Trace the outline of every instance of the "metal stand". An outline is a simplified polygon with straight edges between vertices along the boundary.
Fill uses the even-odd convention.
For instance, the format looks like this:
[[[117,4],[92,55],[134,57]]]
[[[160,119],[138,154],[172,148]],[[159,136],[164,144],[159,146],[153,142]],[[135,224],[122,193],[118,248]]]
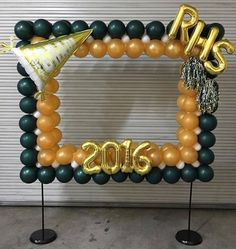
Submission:
[[[189,202],[188,213],[188,229],[182,230],[177,232],[175,238],[176,236],[176,240],[183,244],[191,246],[198,245],[202,243],[202,238],[200,234],[195,231],[193,231],[190,229],[191,225],[191,219],[192,201],[192,188],[193,184],[191,181],[190,190]]]
[[[32,233],[30,237],[30,241],[35,244],[46,244],[50,243],[56,239],[57,237],[57,235],[55,231],[50,229],[45,229],[44,219],[44,190],[42,182],[41,184],[41,191],[42,203],[41,207],[42,217],[42,229],[36,231]]]

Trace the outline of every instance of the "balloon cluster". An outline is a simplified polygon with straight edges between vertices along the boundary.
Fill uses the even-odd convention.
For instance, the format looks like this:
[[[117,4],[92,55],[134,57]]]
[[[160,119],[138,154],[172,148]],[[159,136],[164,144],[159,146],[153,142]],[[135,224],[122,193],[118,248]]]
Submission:
[[[50,183],[56,178],[61,182],[68,182],[74,177],[75,181],[81,184],[89,182],[91,178],[98,184],[106,184],[110,178],[117,182],[123,182],[129,177],[131,181],[138,183],[146,179],[149,183],[156,184],[163,179],[169,183],[175,183],[181,178],[188,183],[197,179],[204,181],[210,181],[213,177],[213,169],[209,166],[214,160],[214,155],[210,148],[215,144],[215,137],[211,132],[217,125],[216,118],[210,114],[204,114],[200,115],[196,98],[196,91],[187,87],[183,80],[179,81],[178,88],[182,95],[177,99],[177,104],[180,109],[176,117],[177,122],[181,125],[176,134],[179,141],[179,145],[166,144],[160,147],[151,143],[149,149],[143,152],[143,156],[149,158],[151,167],[144,173],[117,171],[112,175],[103,170],[89,174],[84,171],[83,166],[90,152],[70,144],[66,144],[60,147],[59,144],[62,138],[62,133],[57,127],[60,122],[60,116],[56,111],[60,105],[60,100],[55,94],[59,87],[58,81],[52,78],[45,83],[45,98],[36,100],[34,96],[38,90],[35,82],[31,79],[23,66],[19,62],[16,69],[24,77],[17,83],[18,91],[24,96],[20,102],[20,108],[25,114],[19,121],[20,128],[25,132],[20,139],[21,145],[25,148],[21,154],[21,161],[25,166],[21,169],[20,178],[27,183],[32,183],[38,179],[44,184]],[[177,35],[175,40],[164,41],[165,27],[160,21],[154,21],[145,26],[138,19],[130,22],[125,26],[120,20],[112,20],[107,27],[103,21],[95,21],[90,26],[93,30],[91,38],[80,46],[74,54],[78,57],[84,57],[89,53],[96,58],[100,58],[107,54],[113,58],[118,58],[125,54],[132,58],[136,58],[145,53],[152,58],[157,58],[162,55],[166,55],[171,58],[187,58],[184,54],[184,48]],[[29,21],[19,21],[15,27],[15,33],[22,41],[18,42],[17,47],[23,47],[29,44],[34,44],[42,42],[53,34],[56,38],[85,30],[89,28],[85,21],[76,21],[72,24],[65,20],[59,21],[52,25],[47,20],[39,19],[33,23]],[[95,163],[99,165],[102,160],[102,154],[96,158]],[[113,164],[115,161],[114,154],[110,153],[109,159]],[[198,56],[200,50],[194,49],[191,55]],[[168,32],[173,22],[166,27]],[[121,153],[121,159],[125,155]],[[205,92],[201,94],[206,96]]]

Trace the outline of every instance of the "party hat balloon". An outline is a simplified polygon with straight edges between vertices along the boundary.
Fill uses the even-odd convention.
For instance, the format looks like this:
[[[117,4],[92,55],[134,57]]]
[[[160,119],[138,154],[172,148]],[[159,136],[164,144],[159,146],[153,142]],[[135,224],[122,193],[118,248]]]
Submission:
[[[44,41],[40,42],[36,44],[30,44],[20,48],[13,48],[14,53],[18,56],[19,61],[25,69],[26,71],[38,86],[39,90],[42,90],[44,85],[46,81],[56,76],[59,71],[71,56],[88,37],[93,30],[89,29],[84,31],[68,35],[62,36],[57,38]]]

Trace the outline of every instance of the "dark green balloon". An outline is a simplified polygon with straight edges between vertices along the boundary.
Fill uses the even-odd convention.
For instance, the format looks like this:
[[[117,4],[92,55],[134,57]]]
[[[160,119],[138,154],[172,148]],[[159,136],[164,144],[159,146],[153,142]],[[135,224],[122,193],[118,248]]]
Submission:
[[[199,125],[202,130],[207,131],[211,131],[215,129],[217,125],[217,121],[216,117],[210,114],[204,114],[199,117]]]
[[[22,135],[20,139],[20,142],[23,147],[30,149],[35,147],[37,143],[37,138],[36,134],[32,133],[26,133],[22,134]]]
[[[181,176],[180,170],[178,168],[174,167],[172,167],[168,166],[164,168],[163,173],[163,177],[165,181],[171,184],[177,183],[180,178],[180,174]]]
[[[126,30],[125,26],[123,22],[119,20],[113,20],[109,23],[108,28],[108,32],[112,39],[113,38],[118,38],[120,39],[125,34]]]
[[[106,36],[107,32],[107,28],[106,24],[103,21],[97,20],[93,22],[92,22],[90,26],[91,29],[93,29],[92,36],[95,39],[99,39],[101,40]]]
[[[198,152],[198,161],[202,164],[207,164],[207,165],[212,163],[214,161],[215,157],[213,151],[208,148],[203,148],[199,151]]]
[[[173,20],[169,22],[166,28],[166,34],[168,35],[172,26],[172,25],[174,21],[175,20]],[[178,30],[176,37],[176,39],[180,39],[180,30]]]
[[[152,168],[152,170],[146,175],[146,179],[149,183],[154,184],[158,184],[162,179],[162,172],[159,168],[155,167],[156,168]]]
[[[212,168],[210,166],[206,165],[201,165],[197,168],[198,174],[198,179],[203,182],[208,182],[212,180],[214,176],[214,172]]]
[[[159,21],[154,21],[150,22],[150,23],[146,25],[146,32],[150,39],[157,39],[161,40],[161,39],[165,33],[165,27],[163,23]]]
[[[17,88],[20,93],[25,96],[30,96],[34,95],[37,91],[37,87],[34,82],[34,81],[27,77],[20,79],[17,85]]]
[[[38,151],[34,149],[27,149],[23,150],[20,156],[20,159],[22,163],[23,164],[27,166],[33,166],[37,163],[37,159]]]
[[[201,34],[201,36],[207,38],[209,34],[212,27],[217,27],[219,30],[219,32],[217,36],[216,41],[218,41],[222,39],[225,33],[225,29],[224,29],[223,25],[222,25],[219,23],[213,23],[211,24],[207,24],[204,28]]]
[[[24,115],[24,117],[23,115],[19,121],[19,126],[23,131],[27,132],[31,132],[35,130],[36,129],[36,125],[37,119],[32,115]]]
[[[18,21],[20,22],[16,23],[14,30],[17,37],[22,40],[30,40],[33,36],[34,35],[33,26],[31,22],[25,21]]]
[[[209,131],[203,131],[205,132],[201,132],[198,136],[198,141],[201,145],[203,147],[211,147],[215,144],[216,140],[215,135]]]
[[[140,175],[135,172],[133,172],[129,174],[129,177],[131,181],[135,183],[139,183],[143,181],[144,180],[144,176]]]
[[[25,166],[21,169],[20,174],[20,179],[25,183],[32,183],[36,181],[37,179],[37,171],[38,171],[37,167],[31,167]]]
[[[54,181],[56,173],[55,174],[55,170],[54,168],[50,166],[45,166],[47,167],[43,167],[39,168],[38,173],[37,175],[40,182],[44,184],[48,184]]]
[[[87,174],[86,175],[83,171],[83,168],[81,167],[77,167],[74,172],[74,178],[77,183],[81,184],[85,184],[89,182],[91,178],[91,175]]]
[[[28,76],[28,74],[25,70],[25,68],[21,65],[22,64],[18,62],[17,65],[17,69],[18,73],[22,75],[23,76]]]
[[[71,33],[71,25],[68,21],[62,20],[61,21],[57,21],[57,22],[53,24],[52,31],[54,36],[57,37],[64,35],[67,35]]]
[[[111,175],[112,179],[117,182],[123,182],[127,179],[128,175],[129,174],[120,171],[115,174]]]
[[[85,21],[81,20],[79,20],[75,21],[72,25],[72,31],[73,33],[78,32],[85,30],[89,28],[87,23]]]
[[[20,109],[24,112],[27,113],[32,113],[36,111],[36,102],[37,102],[35,98],[31,97],[26,97],[22,98],[19,104]]]
[[[73,168],[69,165],[60,165],[56,170],[56,177],[60,182],[65,183],[69,182],[72,178],[74,173]]]
[[[21,47],[23,47],[31,43],[29,42],[31,41],[26,41],[22,40],[20,41],[16,44],[16,48]]]
[[[109,181],[110,177],[111,176],[103,172],[99,172],[101,173],[95,174],[92,176],[95,183],[100,184],[98,185],[103,185],[107,183]]]
[[[133,20],[129,22],[126,27],[126,31],[128,35],[130,38],[131,39],[136,38],[141,39],[143,35],[145,30],[144,26],[142,22],[138,20]]]
[[[52,24],[48,21],[44,19],[39,19],[35,21],[33,25],[34,32],[36,36],[43,37],[47,39],[48,39],[52,32]]]
[[[197,177],[197,172],[196,168],[195,168],[191,165],[185,165],[183,169],[181,171],[181,179],[182,177],[183,181],[188,182],[193,182]]]

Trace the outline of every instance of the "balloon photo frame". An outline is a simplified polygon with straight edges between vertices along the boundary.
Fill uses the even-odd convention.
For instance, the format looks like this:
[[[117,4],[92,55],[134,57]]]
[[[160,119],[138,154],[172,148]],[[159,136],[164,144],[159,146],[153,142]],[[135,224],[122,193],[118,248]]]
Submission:
[[[80,184],[88,183],[92,179],[99,184],[106,184],[111,178],[117,182],[124,182],[128,177],[137,184],[145,179],[152,184],[157,184],[163,179],[169,183],[176,183],[180,178],[187,183],[198,179],[204,182],[212,180],[214,173],[211,165],[214,160],[214,154],[211,148],[215,143],[215,137],[212,131],[217,127],[217,121],[213,113],[217,110],[219,100],[218,85],[215,78],[227,68],[227,62],[222,54],[222,49],[231,54],[235,52],[235,48],[231,42],[223,38],[225,32],[223,27],[220,23],[206,24],[200,20],[196,9],[188,5],[181,5],[175,19],[165,27],[160,21],[152,21],[144,27],[143,22],[136,20],[131,21],[125,26],[122,21],[114,20],[107,25],[101,21],[94,21],[90,26],[82,20],[76,21],[72,24],[66,20],[58,21],[52,25],[47,20],[41,19],[34,21],[20,21],[15,26],[15,35],[22,40],[16,44],[16,49],[4,43],[1,44],[1,52],[7,52],[12,49],[18,58],[17,70],[24,77],[18,82],[17,89],[23,96],[19,104],[21,110],[25,113],[18,122],[23,133],[20,139],[20,143],[24,148],[20,157],[23,167],[20,173],[21,180],[26,183],[31,183],[37,180],[45,184],[51,183],[56,178],[62,183],[68,182],[73,178]],[[164,55],[172,59],[182,58],[184,62],[180,70],[180,77],[177,81],[177,87],[180,94],[177,100],[179,111],[176,116],[176,121],[180,126],[176,133],[179,144],[175,145],[167,143],[159,147],[155,144],[148,141],[137,143],[128,138],[121,141],[107,140],[100,145],[95,141],[86,141],[80,146],[69,144],[59,145],[62,138],[62,132],[57,127],[60,122],[60,116],[57,110],[60,105],[60,100],[56,94],[60,83],[55,79],[66,62],[73,54],[79,58],[89,55],[99,59],[107,55],[115,59],[126,55],[131,58],[137,58],[144,54],[155,60]]]

